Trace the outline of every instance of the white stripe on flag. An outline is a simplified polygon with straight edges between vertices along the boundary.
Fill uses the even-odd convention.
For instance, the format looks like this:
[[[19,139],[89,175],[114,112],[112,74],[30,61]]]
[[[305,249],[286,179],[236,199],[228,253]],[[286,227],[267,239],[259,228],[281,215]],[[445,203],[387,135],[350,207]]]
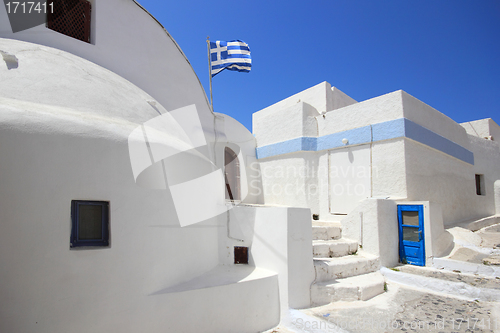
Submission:
[[[246,63],[251,64],[251,59],[249,58],[229,58],[221,60],[213,61],[212,62],[212,66],[214,66],[229,63],[236,63],[234,62],[241,63]]]

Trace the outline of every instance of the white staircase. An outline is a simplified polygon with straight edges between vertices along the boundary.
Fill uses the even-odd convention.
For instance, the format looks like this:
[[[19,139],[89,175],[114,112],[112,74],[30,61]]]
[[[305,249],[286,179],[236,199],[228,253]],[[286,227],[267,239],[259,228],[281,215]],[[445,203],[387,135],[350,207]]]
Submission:
[[[316,277],[315,283],[311,287],[312,306],[324,305],[334,301],[344,301],[367,300],[384,292],[385,281],[383,275],[379,272],[380,264],[378,257],[358,250],[358,242],[341,238],[341,224],[337,222],[327,222],[313,221],[313,252]]]

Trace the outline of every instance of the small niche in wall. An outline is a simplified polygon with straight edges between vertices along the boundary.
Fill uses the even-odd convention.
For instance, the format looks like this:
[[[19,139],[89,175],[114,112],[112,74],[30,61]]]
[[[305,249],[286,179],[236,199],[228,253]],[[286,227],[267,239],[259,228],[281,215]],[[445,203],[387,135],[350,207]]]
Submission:
[[[485,195],[484,180],[484,175],[480,174],[476,174],[475,176],[476,194],[484,196]]]
[[[234,249],[234,264],[248,264],[248,247],[239,247],[235,246]]]

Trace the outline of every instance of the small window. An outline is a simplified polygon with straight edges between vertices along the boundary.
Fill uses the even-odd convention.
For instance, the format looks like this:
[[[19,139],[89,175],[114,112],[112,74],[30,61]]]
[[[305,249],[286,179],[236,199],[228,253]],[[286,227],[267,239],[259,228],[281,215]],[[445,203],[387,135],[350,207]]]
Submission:
[[[234,264],[248,264],[248,247],[241,247],[235,246],[234,249]]]
[[[82,246],[102,247],[109,246],[109,202],[99,201],[90,201],[72,200],[71,214],[72,224],[70,247],[84,247]]]
[[[484,182],[484,175],[480,174],[476,174],[475,176],[476,192],[477,195],[485,195]]]
[[[91,2],[84,0],[52,0],[53,6],[53,12],[49,11],[47,15],[47,27],[52,30],[85,42],[90,43],[91,11]]]

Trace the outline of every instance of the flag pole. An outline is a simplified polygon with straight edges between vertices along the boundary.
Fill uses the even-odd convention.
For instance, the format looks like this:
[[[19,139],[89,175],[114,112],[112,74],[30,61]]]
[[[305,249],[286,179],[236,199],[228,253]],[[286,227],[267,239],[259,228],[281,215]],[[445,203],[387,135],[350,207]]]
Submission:
[[[210,87],[210,103],[212,112],[214,112],[213,105],[212,85],[211,64],[210,45],[210,43],[209,36],[207,36],[207,45],[208,59],[209,69]]]

